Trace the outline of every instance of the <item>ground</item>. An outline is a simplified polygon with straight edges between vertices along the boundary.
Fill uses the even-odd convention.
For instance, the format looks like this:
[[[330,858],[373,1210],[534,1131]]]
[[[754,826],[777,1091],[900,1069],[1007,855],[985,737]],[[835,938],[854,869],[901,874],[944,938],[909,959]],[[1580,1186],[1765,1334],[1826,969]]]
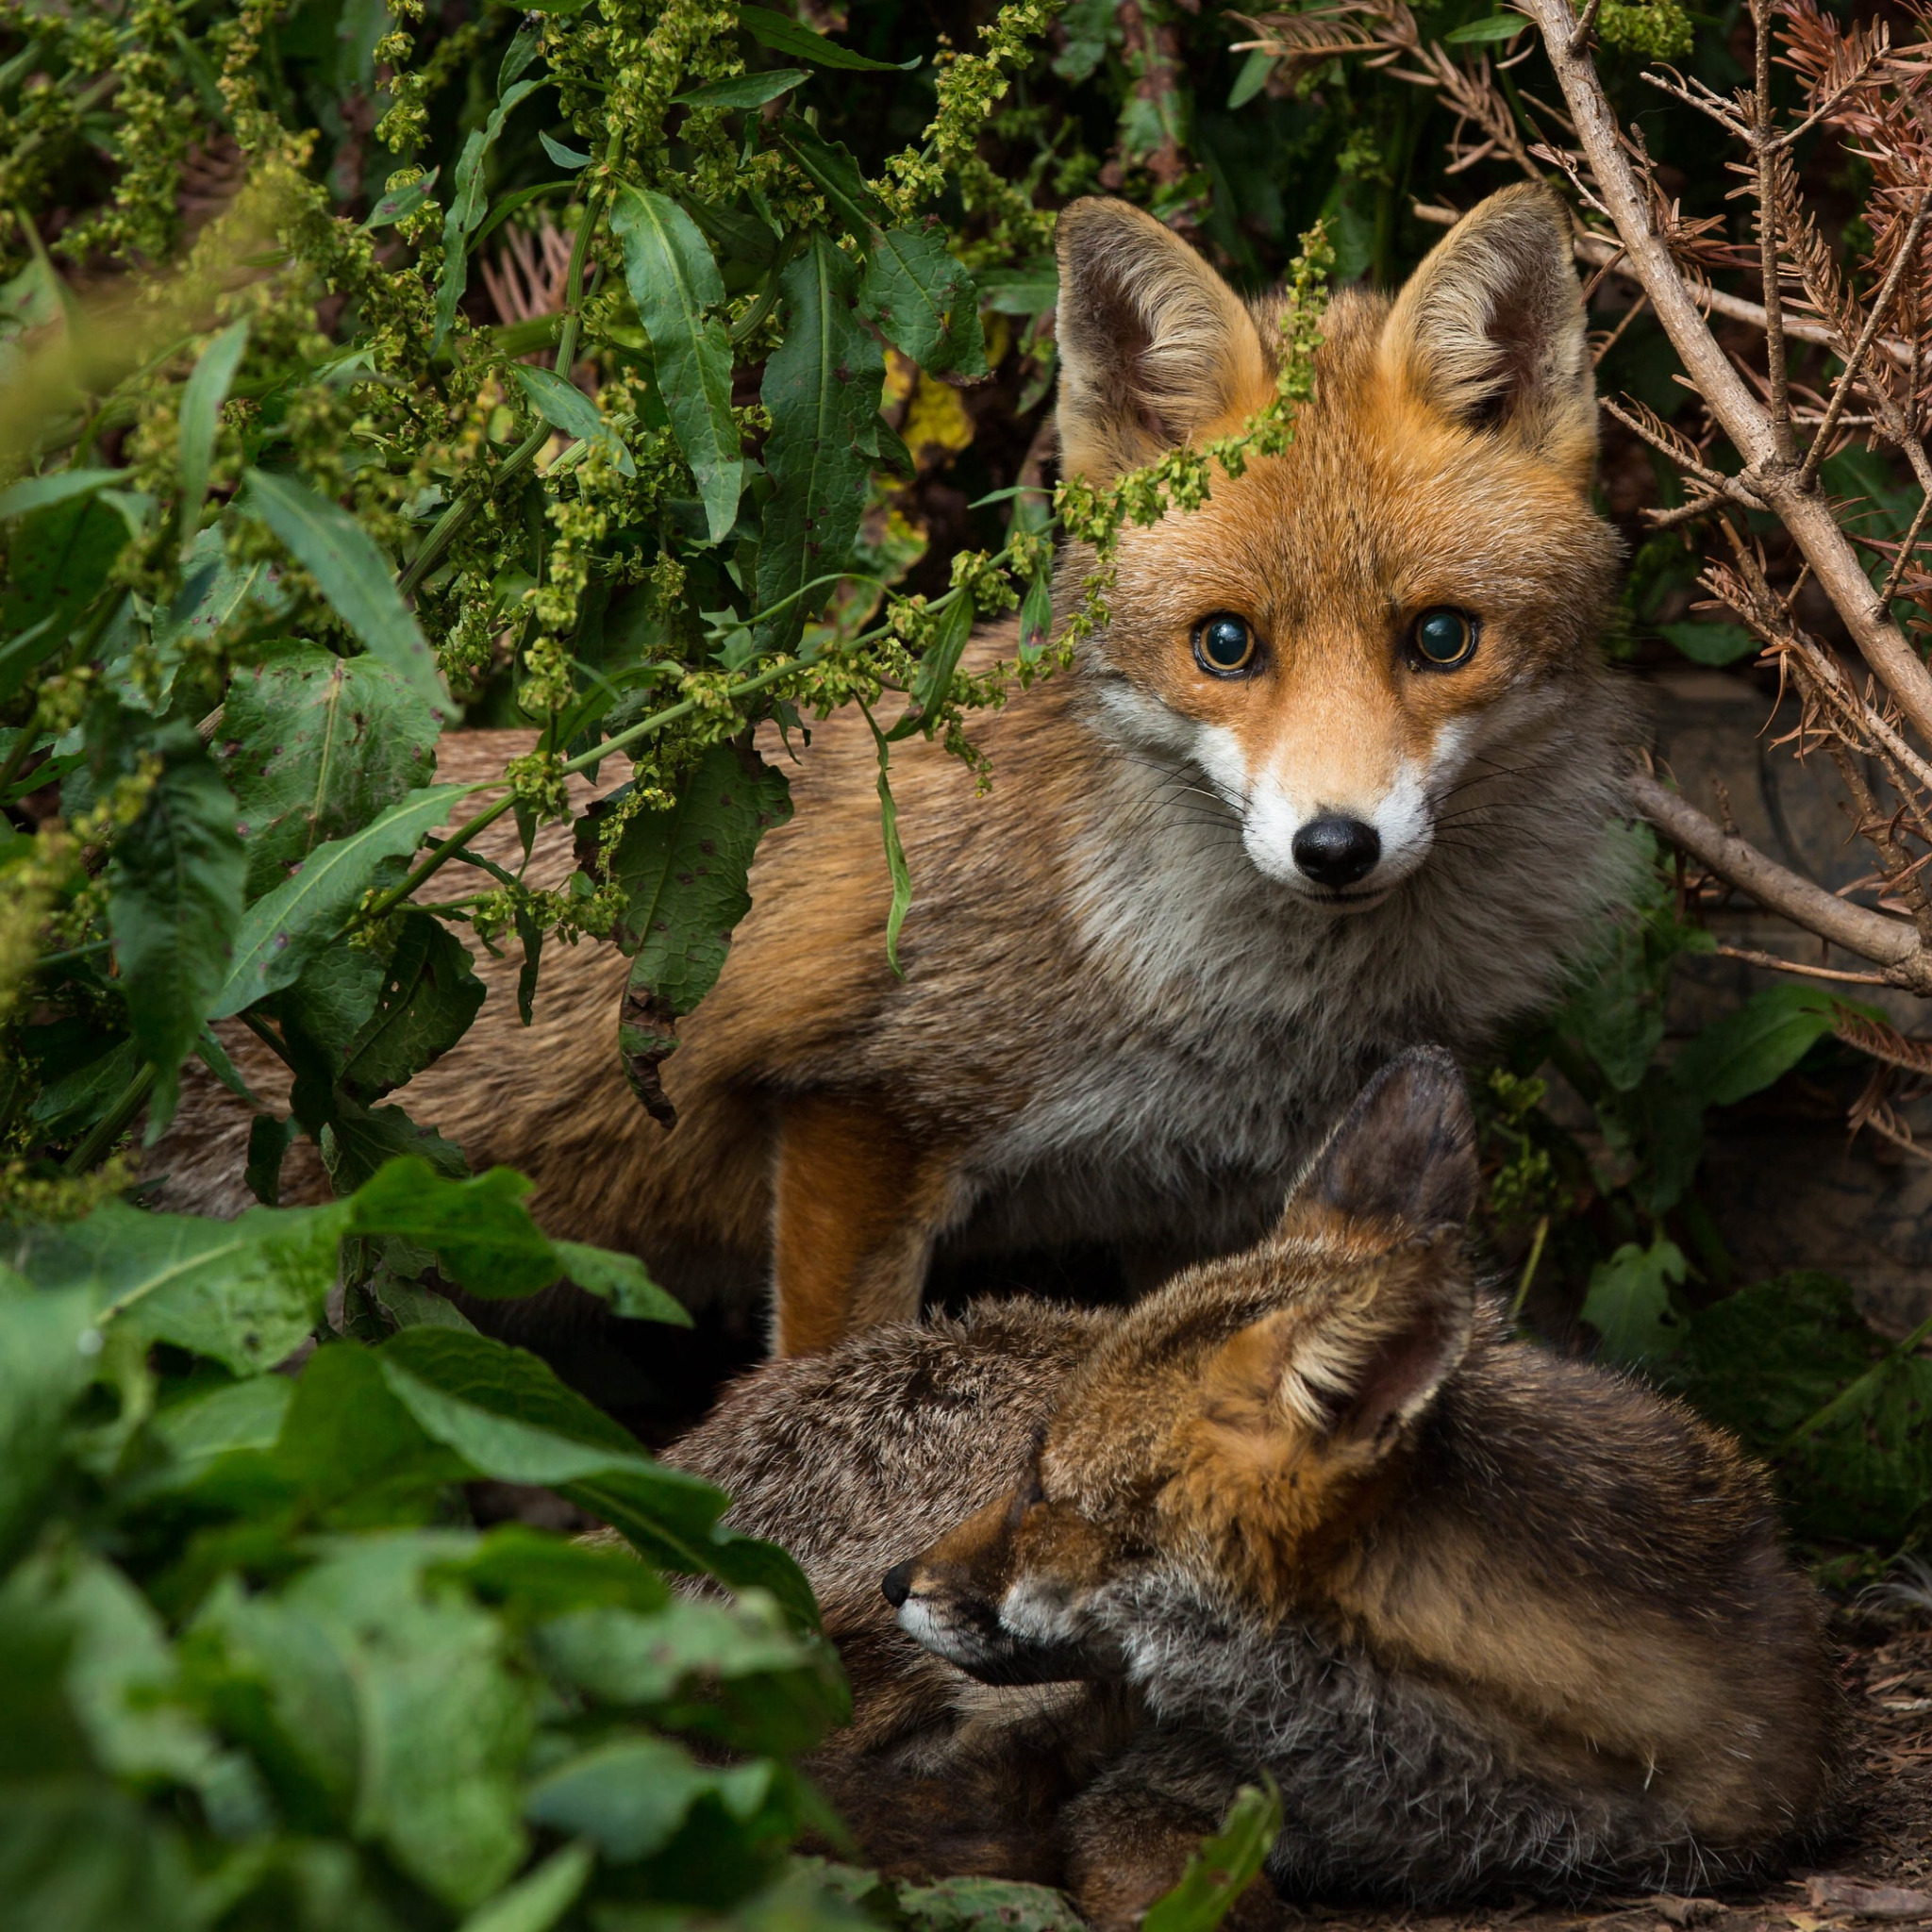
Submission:
[[[1789,1879],[1757,1893],[1704,1898],[1610,1898],[1568,1910],[1521,1907],[1475,1913],[1436,1914],[1307,1908],[1297,1916],[1322,1924],[1324,1932],[1865,1932],[1865,1928],[1932,1928],[1932,1626],[1924,1612],[1913,1626],[1856,1612],[1841,1619],[1842,1677],[1850,1709],[1853,1775],[1842,1833]]]

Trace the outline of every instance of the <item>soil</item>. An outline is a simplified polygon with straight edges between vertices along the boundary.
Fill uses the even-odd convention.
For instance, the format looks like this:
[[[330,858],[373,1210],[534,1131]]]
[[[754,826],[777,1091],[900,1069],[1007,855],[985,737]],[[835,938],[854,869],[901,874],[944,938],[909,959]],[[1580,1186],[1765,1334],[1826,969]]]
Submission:
[[[1612,1898],[1563,1909],[1529,1906],[1457,1914],[1306,1907],[1290,1917],[1321,1924],[1324,1932],[1924,1932],[1932,1927],[1932,1627],[1905,1627],[1869,1616],[1848,1616],[1842,1621],[1842,1678],[1850,1709],[1852,1774],[1841,1832],[1786,1880],[1757,1892],[1698,1897]]]

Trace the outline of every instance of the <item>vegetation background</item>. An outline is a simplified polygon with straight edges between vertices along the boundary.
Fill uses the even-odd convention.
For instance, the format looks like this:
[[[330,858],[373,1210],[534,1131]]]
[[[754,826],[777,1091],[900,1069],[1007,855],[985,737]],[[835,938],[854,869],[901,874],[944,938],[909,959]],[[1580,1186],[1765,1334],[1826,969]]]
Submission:
[[[790,809],[780,771],[732,789],[750,726],[865,706],[880,741],[880,894],[912,895],[891,823],[890,745],[922,730],[972,758],[972,714],[1061,664],[1106,588],[1056,630],[1047,582],[1058,537],[1095,543],[1208,483],[1198,454],[1100,491],[1052,490],[1054,211],[1098,190],[1150,206],[1246,287],[1297,275],[1305,325],[1278,402],[1221,457],[1233,463],[1290,430],[1324,280],[1397,283],[1459,208],[1520,172],[1507,142],[1469,137],[1458,74],[1540,141],[1538,42],[1489,0],[1253,21],[1197,0],[1015,0],[1008,7],[558,0],[523,11],[476,0],[8,0],[0,42],[0,1922],[45,1926],[595,1927],[1057,1924],[1052,1897],[1002,1887],[901,1888],[788,1857],[803,1832],[838,1833],[792,1761],[841,1714],[843,1688],[790,1558],[718,1527],[724,1498],[663,1468],[536,1357],[476,1332],[436,1290],[514,1299],[565,1275],[640,1324],[688,1320],[633,1261],[540,1231],[513,1174],[485,1174],[388,1096],[463,1034],[482,997],[457,929],[523,955],[525,1018],[555,945],[618,943],[634,965],[613,1037],[647,1106],[667,1039],[716,976],[761,825]],[[1834,1582],[1866,1581],[1932,1526],[1932,1363],[1917,1332],[1881,1334],[1828,1275],[1740,1280],[1700,1189],[1705,1128],[1784,1081],[1851,1099],[1897,1031],[1827,984],[1765,982],[1667,1045],[1666,1010],[1714,891],[1640,826],[1651,883],[1553,1009],[1480,1082],[1491,1184],[1483,1237],[1520,1317],[1676,1386],[1776,1465],[1796,1535]],[[1749,78],[1750,16],[1602,0],[1597,71],[1683,211],[1745,242],[1723,129],[1640,80],[1661,58],[1724,93]],[[1777,694],[1749,629],[1695,603],[1698,568],[1674,470],[1611,421],[1602,487],[1633,561],[1606,647],[1636,674],[1688,660]],[[229,1224],[148,1212],[131,1181],[130,1139],[165,1126],[190,1057],[238,1085],[212,1022],[246,1024],[294,1069],[291,1113],[258,1112],[247,1178],[263,1206]],[[569,816],[564,779],[623,755],[631,782],[576,832],[580,870],[547,892],[468,851],[488,819]],[[1603,388],[1688,422],[1671,345],[1626,285],[1595,279]],[[1870,159],[1827,127],[1796,151],[1845,271],[1860,273]],[[1918,508],[1902,458],[1848,446],[1824,480],[1894,547]],[[1211,1926],[1267,1837],[1258,1794],[1154,1932]],[[494,791],[434,783],[440,734],[479,722],[541,730]],[[340,1197],[326,1208],[278,1208],[280,1160],[298,1134],[318,1142]],[[621,1529],[647,1562],[585,1550],[542,1524],[536,1491]],[[1020,608],[1015,658],[990,676],[958,672],[972,624]],[[1757,518],[1775,583],[1801,575],[1770,517]],[[726,856],[695,893],[679,857],[704,839]],[[663,1572],[713,1577],[730,1594],[675,1597]]]

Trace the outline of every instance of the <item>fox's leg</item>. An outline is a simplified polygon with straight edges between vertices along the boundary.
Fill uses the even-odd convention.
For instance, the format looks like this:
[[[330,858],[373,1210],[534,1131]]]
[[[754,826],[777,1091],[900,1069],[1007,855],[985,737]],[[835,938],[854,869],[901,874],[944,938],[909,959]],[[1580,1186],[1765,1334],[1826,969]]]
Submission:
[[[817,1352],[869,1325],[915,1318],[933,1243],[948,1214],[953,1192],[952,1168],[941,1151],[915,1143],[882,1108],[861,1100],[811,1095],[785,1104],[777,1135],[774,1193],[774,1351],[781,1357]]]

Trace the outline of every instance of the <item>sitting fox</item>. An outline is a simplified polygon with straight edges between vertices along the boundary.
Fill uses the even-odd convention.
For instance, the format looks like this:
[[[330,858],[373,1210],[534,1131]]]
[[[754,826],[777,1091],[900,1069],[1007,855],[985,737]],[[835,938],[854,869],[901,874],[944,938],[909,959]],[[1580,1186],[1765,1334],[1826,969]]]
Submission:
[[[1837,1706],[1818,1596],[1782,1553],[1767,1482],[1725,1437],[1633,1382],[1512,1340],[1472,1281],[1462,1240],[1477,1180],[1466,1096],[1445,1055],[1401,1057],[1365,1091],[1257,1248],[1190,1271],[1128,1311],[1076,1311],[1031,1301],[979,1305],[961,1321],[884,1327],[819,1357],[758,1370],[670,1454],[735,1494],[731,1522],[800,1554],[855,1683],[856,1722],[815,1768],[874,1857],[898,1872],[972,1871],[1066,1884],[1091,1924],[1124,1929],[1170,1886],[1241,1785],[1273,1774],[1286,1817],[1266,1873],[1293,1896],[1384,1895],[1424,1905],[1481,1892],[1690,1890],[1764,1870],[1813,1832],[1833,1791]]]
[[[974,725],[994,774],[984,799],[962,763],[914,739],[895,752],[894,784],[915,891],[897,980],[887,967],[874,747],[860,719],[821,726],[791,771],[796,816],[763,841],[728,965],[662,1071],[679,1123],[667,1134],[629,1093],[615,1043],[625,961],[591,944],[547,956],[534,1029],[517,1026],[513,959],[476,958],[491,996],[466,1040],[409,1087],[406,1106],[483,1164],[507,1162],[535,1178],[539,1217],[558,1233],[633,1250],[687,1300],[774,1292],[774,1339],[781,1353],[824,1348],[867,1324],[913,1316],[936,1242],[965,1252],[1123,1242],[1138,1282],[1257,1238],[1324,1124],[1391,1054],[1425,1040],[1468,1052],[1543,998],[1621,884],[1607,837],[1624,716],[1594,646],[1613,586],[1616,540],[1590,505],[1596,440],[1592,379],[1566,216],[1553,196],[1524,186],[1491,196],[1442,241],[1393,302],[1345,291],[1327,310],[1315,386],[1287,453],[1216,482],[1206,506],[1123,535],[1109,624],[1075,664]],[[1172,446],[1236,430],[1274,392],[1279,302],[1245,303],[1177,236],[1123,202],[1079,201],[1060,220],[1058,440],[1063,471],[1104,481]],[[217,1091],[190,1108],[152,1161],[179,1206],[239,1209],[247,1118]],[[441,777],[488,776],[525,741],[484,732],[444,741]],[[253,1034],[224,1035],[257,1092],[277,1094],[287,1077]],[[1059,608],[1070,610],[1091,558],[1075,549],[1061,563]],[[560,881],[566,841],[552,834],[533,879]]]

